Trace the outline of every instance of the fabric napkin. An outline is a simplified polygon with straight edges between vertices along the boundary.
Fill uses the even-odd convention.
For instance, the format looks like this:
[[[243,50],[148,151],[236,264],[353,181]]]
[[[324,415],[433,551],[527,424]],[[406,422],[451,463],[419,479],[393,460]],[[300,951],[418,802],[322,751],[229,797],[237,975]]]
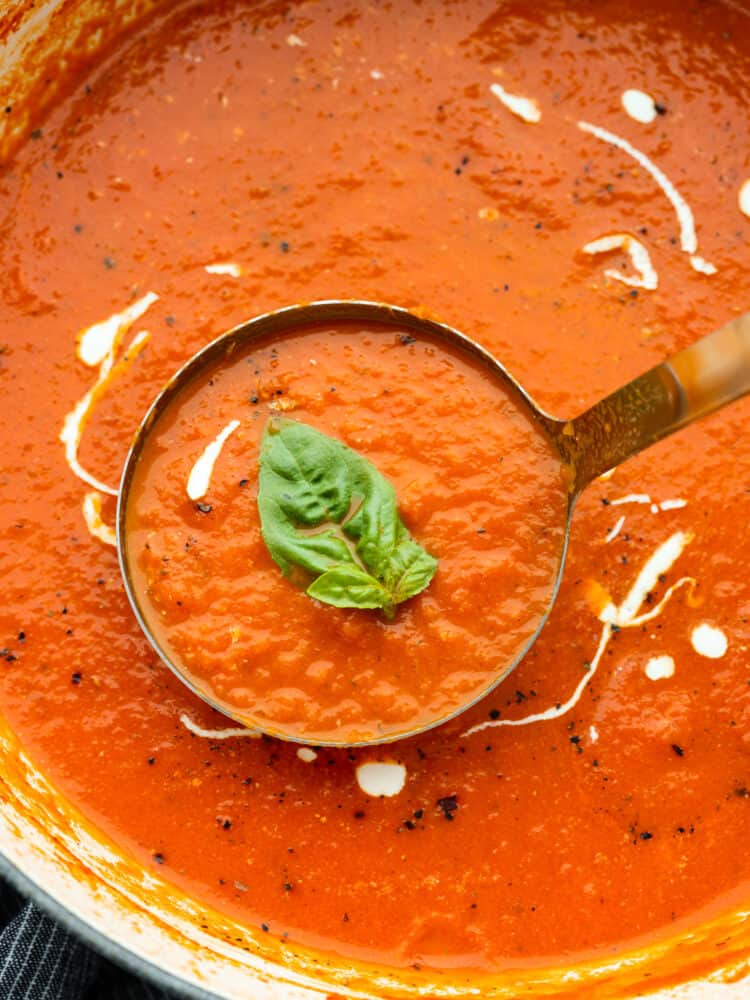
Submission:
[[[0,1000],[177,1000],[177,994],[156,988],[120,969],[91,950],[73,935],[58,925],[34,904],[24,899],[6,883],[0,882]]]

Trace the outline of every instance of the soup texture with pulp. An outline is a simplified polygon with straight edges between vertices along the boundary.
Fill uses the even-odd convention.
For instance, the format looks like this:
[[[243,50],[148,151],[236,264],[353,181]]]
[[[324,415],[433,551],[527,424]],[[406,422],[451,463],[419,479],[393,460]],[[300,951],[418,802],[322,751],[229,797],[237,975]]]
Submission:
[[[343,743],[391,736],[443,719],[484,692],[524,649],[549,606],[559,566],[568,502],[568,477],[553,446],[528,412],[481,364],[435,340],[416,338],[398,327],[347,323],[298,331],[282,339],[239,346],[178,392],[149,430],[149,441],[139,456],[128,498],[128,560],[145,617],[161,648],[218,704],[252,727]],[[260,442],[268,422],[283,418],[307,423],[363,453],[396,488],[400,512],[417,541],[438,561],[437,574],[425,591],[398,605],[392,622],[375,610],[336,608],[305,596],[306,574],[298,588],[280,572],[263,540],[257,503]],[[230,431],[196,487],[206,447],[224,427]]]
[[[157,658],[132,617],[113,549],[114,494],[133,433],[151,400],[177,368],[207,341],[251,316],[297,301],[354,296],[426,311],[487,345],[547,411],[568,417],[747,307],[750,267],[746,205],[750,24],[742,5],[657,2],[645,14],[624,3],[237,3],[177,5],[85,72],[0,175],[5,293],[0,308],[0,365],[6,417],[0,491],[2,705],[29,754],[90,820],[146,866],[216,909],[295,942],[396,967],[498,970],[565,956],[573,961],[668,937],[750,896],[748,684],[750,455],[743,443],[749,404],[742,402],[651,449],[587,490],[573,518],[571,553],[557,604],[537,643],[509,679],[467,713],[419,738],[371,750],[315,750],[246,735],[191,694]],[[319,414],[322,428],[372,456],[397,487],[410,530],[440,557],[436,509],[447,524],[466,484],[438,442],[464,433],[479,470],[471,517],[456,530],[455,559],[470,571],[476,620],[467,621],[461,669],[471,670],[491,652],[483,635],[482,574],[500,554],[481,455],[499,446],[496,429],[452,409],[443,373],[434,378],[435,451],[424,474],[437,477],[432,506],[410,498],[406,476],[422,455],[382,435],[399,411],[383,404],[359,424],[354,390]],[[213,489],[239,492],[241,430],[234,432],[216,463]],[[360,613],[321,609],[289,588],[289,615],[328,616],[359,632]],[[439,574],[401,615],[406,622],[446,587]],[[225,425],[194,426],[196,456]],[[274,622],[268,656],[283,638]]]

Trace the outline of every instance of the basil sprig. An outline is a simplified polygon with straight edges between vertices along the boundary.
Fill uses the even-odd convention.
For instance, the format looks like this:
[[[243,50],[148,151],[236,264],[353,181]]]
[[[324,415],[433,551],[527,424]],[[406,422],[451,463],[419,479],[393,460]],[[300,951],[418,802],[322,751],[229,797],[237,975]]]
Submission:
[[[268,422],[261,442],[258,503],[263,538],[272,556],[286,577],[294,577],[300,569],[306,573],[307,595],[333,606],[382,610],[386,617],[393,618],[395,606],[425,589],[437,570],[437,560],[414,541],[398,515],[396,494],[392,486],[371,463],[337,440],[305,424],[287,419],[273,418]]]

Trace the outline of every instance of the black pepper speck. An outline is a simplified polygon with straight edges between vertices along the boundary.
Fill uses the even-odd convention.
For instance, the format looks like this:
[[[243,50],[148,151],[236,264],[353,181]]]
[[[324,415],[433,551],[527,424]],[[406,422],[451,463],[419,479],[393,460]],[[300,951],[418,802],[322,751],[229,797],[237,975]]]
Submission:
[[[448,795],[438,799],[436,805],[443,813],[445,819],[451,822],[454,818],[454,814],[458,808],[458,801],[456,795]]]

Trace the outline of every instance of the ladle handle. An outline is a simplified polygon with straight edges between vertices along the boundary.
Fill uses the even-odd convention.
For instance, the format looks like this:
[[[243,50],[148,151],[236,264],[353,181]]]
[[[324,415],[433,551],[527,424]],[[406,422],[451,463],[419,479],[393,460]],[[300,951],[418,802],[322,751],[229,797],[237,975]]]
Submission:
[[[557,441],[563,455],[575,469],[574,487],[576,494],[598,476],[681,428],[750,392],[750,313],[746,313],[709,335],[704,337],[603,399],[574,420],[558,425]]]

